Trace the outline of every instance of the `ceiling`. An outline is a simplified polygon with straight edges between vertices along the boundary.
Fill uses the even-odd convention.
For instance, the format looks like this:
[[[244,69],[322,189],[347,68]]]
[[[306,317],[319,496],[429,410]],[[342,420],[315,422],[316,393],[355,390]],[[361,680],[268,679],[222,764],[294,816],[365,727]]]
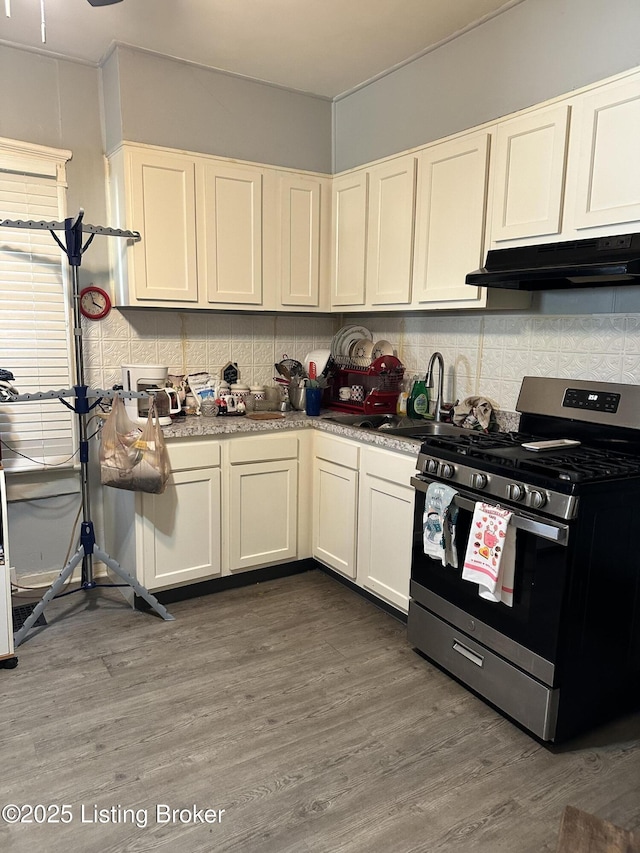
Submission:
[[[329,98],[336,98],[523,0],[125,0],[112,6],[93,7],[85,0],[45,0],[46,44],[41,41],[40,0],[9,0],[11,17],[6,17],[0,0],[0,43],[28,48],[99,65],[114,43],[122,43],[232,73]]]

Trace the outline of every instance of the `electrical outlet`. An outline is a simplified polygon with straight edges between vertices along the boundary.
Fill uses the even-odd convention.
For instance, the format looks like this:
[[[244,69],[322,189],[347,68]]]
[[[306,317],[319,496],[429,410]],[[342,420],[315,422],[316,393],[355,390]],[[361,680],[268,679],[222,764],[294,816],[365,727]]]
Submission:
[[[16,569],[14,567],[10,567],[10,581],[12,586],[17,587],[18,585]]]

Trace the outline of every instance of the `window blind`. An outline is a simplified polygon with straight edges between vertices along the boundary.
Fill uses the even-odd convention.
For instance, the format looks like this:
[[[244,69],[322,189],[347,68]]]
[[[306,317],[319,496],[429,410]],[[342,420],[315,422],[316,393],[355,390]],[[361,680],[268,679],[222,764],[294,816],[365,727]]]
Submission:
[[[15,378],[14,384],[21,394],[68,388],[74,384],[72,364],[70,298],[65,256],[48,231],[0,227],[0,367],[11,371]],[[49,466],[69,466],[74,465],[75,417],[58,399],[44,401],[0,404],[0,449],[3,467],[9,471],[40,470]],[[0,145],[0,220],[64,220],[65,186],[60,179],[61,169],[41,154],[33,163],[23,156],[17,165],[13,150],[9,155]]]

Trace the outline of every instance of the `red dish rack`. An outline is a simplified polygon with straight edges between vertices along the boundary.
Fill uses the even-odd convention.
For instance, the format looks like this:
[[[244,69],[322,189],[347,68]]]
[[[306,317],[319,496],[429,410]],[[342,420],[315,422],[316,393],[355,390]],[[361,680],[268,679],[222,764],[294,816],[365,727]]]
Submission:
[[[351,359],[343,358],[334,359],[332,370],[332,382],[329,409],[352,413],[379,414],[396,413],[398,395],[402,390],[404,366],[396,356],[383,356],[376,359],[368,365],[364,366]],[[364,401],[344,401],[339,399],[339,387],[350,387],[355,385],[364,387]]]

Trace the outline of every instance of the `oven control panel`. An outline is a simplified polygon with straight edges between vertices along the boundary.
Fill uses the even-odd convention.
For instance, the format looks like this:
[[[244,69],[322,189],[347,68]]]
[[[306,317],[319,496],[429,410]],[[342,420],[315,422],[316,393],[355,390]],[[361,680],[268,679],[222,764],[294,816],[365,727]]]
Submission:
[[[468,466],[449,462],[421,453],[418,458],[416,481],[424,483],[426,488],[431,479],[448,482],[455,488],[461,488],[468,497],[477,501],[506,500],[513,504],[535,510],[544,508],[546,514],[562,519],[569,520],[575,517],[579,499],[575,496],[546,489],[538,489],[524,483],[514,482],[512,478],[477,470]],[[475,494],[466,490],[475,490]]]
[[[562,405],[564,407],[615,414],[618,408],[621,396],[619,393],[596,391],[585,389],[566,388]]]

